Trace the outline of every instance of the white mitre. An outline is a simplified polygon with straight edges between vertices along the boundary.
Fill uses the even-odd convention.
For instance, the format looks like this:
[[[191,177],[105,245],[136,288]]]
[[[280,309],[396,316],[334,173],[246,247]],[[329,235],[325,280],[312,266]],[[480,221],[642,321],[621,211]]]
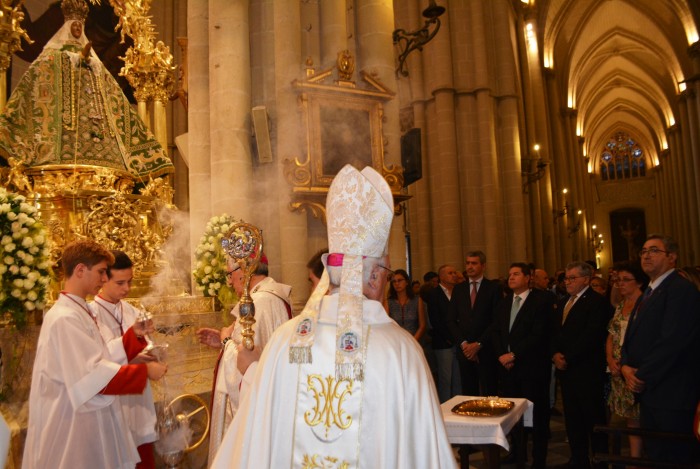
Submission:
[[[364,349],[362,323],[363,300],[362,287],[363,256],[378,258],[385,255],[393,214],[393,198],[390,188],[382,176],[369,166],[360,171],[347,164],[338,173],[331,184],[326,203],[326,213],[328,229],[329,259],[335,259],[342,266],[336,344],[336,374],[338,378],[363,379]],[[302,318],[290,345],[290,363],[312,363],[311,353],[321,300],[328,288],[329,278],[325,269],[321,279],[302,312]]]

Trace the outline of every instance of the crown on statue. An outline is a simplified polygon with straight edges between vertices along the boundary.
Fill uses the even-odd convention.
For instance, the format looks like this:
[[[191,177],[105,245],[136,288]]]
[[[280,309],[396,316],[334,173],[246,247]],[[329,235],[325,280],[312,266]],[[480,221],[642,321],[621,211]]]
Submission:
[[[74,20],[80,21],[84,23],[88,15],[89,8],[85,0],[63,0],[61,4],[61,8],[65,21]]]

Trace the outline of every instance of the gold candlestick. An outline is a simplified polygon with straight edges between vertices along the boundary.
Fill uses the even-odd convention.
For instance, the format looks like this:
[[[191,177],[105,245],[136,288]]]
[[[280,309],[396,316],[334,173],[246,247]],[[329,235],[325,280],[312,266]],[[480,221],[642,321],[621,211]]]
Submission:
[[[223,250],[238,263],[244,275],[244,287],[243,294],[239,302],[239,315],[242,328],[242,342],[249,351],[254,349],[254,332],[252,328],[255,322],[255,309],[253,301],[249,293],[251,279],[256,270],[262,255],[263,243],[262,231],[251,224],[242,222],[233,226],[221,242]]]

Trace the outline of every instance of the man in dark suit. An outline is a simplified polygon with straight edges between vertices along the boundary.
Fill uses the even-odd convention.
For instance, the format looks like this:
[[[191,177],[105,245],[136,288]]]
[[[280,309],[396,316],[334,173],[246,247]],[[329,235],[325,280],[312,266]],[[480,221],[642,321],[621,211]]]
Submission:
[[[607,335],[607,325],[612,313],[612,307],[605,297],[593,291],[589,286],[594,271],[589,264],[581,262],[572,262],[566,266],[565,283],[569,298],[560,301],[552,323],[551,355],[561,387],[566,428],[571,454],[571,466],[589,468],[589,443],[596,452],[607,452],[607,443],[605,434],[592,434],[594,424],[605,424],[605,410],[603,396],[606,363],[605,356],[605,343]]]
[[[637,394],[640,404],[640,422],[642,427],[654,430],[692,434],[694,411],[700,397],[700,376],[698,372],[697,355],[700,344],[700,294],[692,284],[678,274],[675,269],[678,253],[678,245],[672,238],[659,235],[650,235],[640,252],[642,268],[651,280],[635,315],[630,319],[622,349],[622,373],[630,390]],[[644,447],[650,457],[657,460],[682,463],[691,463],[698,450],[697,441],[681,442],[644,440]]]
[[[531,271],[526,263],[513,263],[509,269],[508,286],[513,292],[499,302],[496,308],[491,338],[499,364],[500,395],[512,397],[523,397],[533,402],[533,468],[544,468],[546,463],[549,423],[549,386],[551,363],[549,352],[549,329],[555,307],[554,297],[550,293],[537,289],[530,289]],[[513,449],[524,451],[525,442],[518,442]]]
[[[468,281],[455,286],[450,304],[448,320],[453,341],[463,353],[458,354],[463,391],[464,395],[495,395],[497,391],[497,361],[488,334],[493,318],[494,308],[502,298],[501,288],[498,282],[487,279],[483,275],[487,258],[482,251],[473,251],[468,253],[465,262]]]
[[[439,285],[427,293],[426,300],[430,322],[432,327],[432,342],[437,364],[437,385],[440,402],[444,402],[462,392],[459,367],[456,356],[456,349],[451,336],[448,325],[448,318],[449,304],[453,289],[457,282],[457,271],[453,265],[443,265],[438,270]]]

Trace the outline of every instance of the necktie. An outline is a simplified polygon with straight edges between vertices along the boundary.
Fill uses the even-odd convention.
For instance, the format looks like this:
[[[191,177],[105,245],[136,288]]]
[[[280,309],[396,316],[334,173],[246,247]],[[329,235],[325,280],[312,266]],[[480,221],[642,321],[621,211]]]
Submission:
[[[629,322],[630,324],[635,320],[638,313],[641,308],[642,304],[650,297],[653,291],[651,287],[649,286],[645,289],[644,293],[633,311],[630,317]]]
[[[563,312],[562,323],[563,325],[577,297],[577,295],[572,295],[566,304]]]
[[[509,331],[511,330],[514,322],[518,313],[520,307],[521,297],[515,295],[513,299],[513,301],[510,313],[510,318]]]
[[[477,283],[476,281],[472,281],[471,283],[472,287],[470,295],[471,302],[471,306],[473,307],[476,299],[477,291]]]

